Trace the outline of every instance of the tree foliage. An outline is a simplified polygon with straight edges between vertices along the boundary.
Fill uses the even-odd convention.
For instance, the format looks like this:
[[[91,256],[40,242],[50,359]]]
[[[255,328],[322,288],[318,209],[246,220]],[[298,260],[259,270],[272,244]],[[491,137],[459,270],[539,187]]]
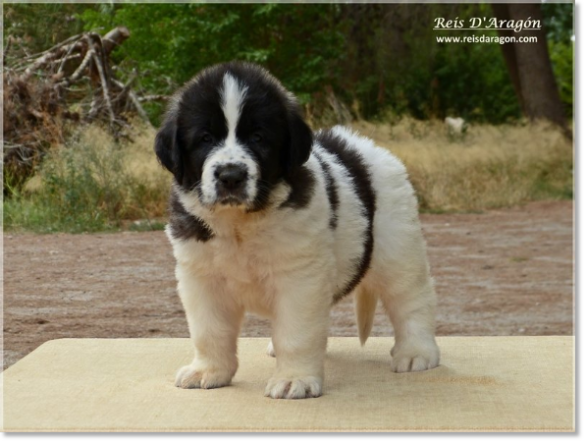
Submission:
[[[545,25],[548,38],[549,51],[553,69],[555,74],[562,101],[566,111],[566,115],[571,118],[573,115],[573,99],[574,93],[573,89],[574,77],[574,4],[545,3],[541,5],[545,18]]]
[[[79,15],[90,8],[95,8],[95,5],[69,3],[65,4],[52,3],[35,5],[17,4],[4,4],[4,42],[7,46],[7,37],[11,37],[17,47],[10,50],[23,49],[29,54],[39,53],[68,38],[83,31],[84,23],[79,19]]]
[[[121,66],[141,71],[142,88],[159,93],[170,93],[204,67],[215,63],[237,59],[264,64],[305,102],[309,100],[312,93],[324,85],[335,81],[332,61],[341,58],[344,49],[343,36],[336,24],[340,9],[335,5],[305,5],[301,8],[294,5],[262,4],[220,4],[212,5],[190,4],[133,4],[113,7],[109,15],[93,10],[86,11],[82,17],[88,29],[114,26],[118,23],[125,23],[132,33],[132,38],[119,50],[117,57],[121,58]]]
[[[203,68],[215,63],[235,59],[262,63],[305,103],[317,107],[324,102],[324,91],[331,91],[359,117],[368,118],[407,114],[420,118],[442,118],[448,115],[458,115],[470,120],[499,123],[520,117],[520,109],[498,45],[492,44],[438,44],[432,20],[439,17],[464,19],[475,16],[492,16],[487,4],[263,4],[122,4],[57,4],[5,5],[5,36],[13,35],[33,53],[84,29],[102,32],[117,26],[127,26],[132,37],[113,54],[121,79],[135,78],[133,86],[149,94],[169,94]],[[573,4],[545,4],[543,9],[548,35],[550,54],[557,82],[570,117],[572,112],[573,88]],[[154,103],[148,110],[153,118],[160,114],[163,105]]]

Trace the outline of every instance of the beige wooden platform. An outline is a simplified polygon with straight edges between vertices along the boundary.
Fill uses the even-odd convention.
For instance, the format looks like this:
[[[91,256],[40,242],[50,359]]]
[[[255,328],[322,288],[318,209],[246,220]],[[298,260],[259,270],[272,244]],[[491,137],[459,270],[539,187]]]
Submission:
[[[47,342],[4,372],[4,431],[562,431],[574,431],[574,337],[446,337],[438,339],[442,352],[441,367],[421,373],[395,374],[389,369],[391,338],[371,338],[362,349],[357,338],[333,338],[329,341],[324,397],[306,400],[274,400],[263,397],[264,386],[276,362],[264,353],[269,339],[241,339],[239,345],[240,367],[230,387],[212,390],[183,390],[173,386],[175,370],[191,360],[191,347],[188,339],[66,339]]]

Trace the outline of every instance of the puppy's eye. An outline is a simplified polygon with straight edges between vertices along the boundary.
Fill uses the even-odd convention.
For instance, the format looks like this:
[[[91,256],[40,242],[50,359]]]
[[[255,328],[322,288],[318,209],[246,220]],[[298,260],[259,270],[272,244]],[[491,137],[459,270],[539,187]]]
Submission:
[[[207,133],[206,133],[201,137],[201,141],[204,143],[211,143],[213,142],[213,138],[211,134]]]
[[[251,140],[255,143],[260,143],[263,139],[262,135],[260,133],[256,132],[251,135]]]

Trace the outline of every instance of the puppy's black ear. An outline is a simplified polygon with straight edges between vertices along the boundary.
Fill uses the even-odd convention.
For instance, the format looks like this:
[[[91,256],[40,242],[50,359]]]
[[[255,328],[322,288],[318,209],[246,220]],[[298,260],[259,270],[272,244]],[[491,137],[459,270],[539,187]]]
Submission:
[[[183,174],[179,148],[177,141],[177,128],[176,119],[169,116],[165,120],[158,132],[155,141],[155,152],[161,164],[173,174],[178,183],[181,183]]]
[[[310,128],[301,116],[300,110],[294,109],[289,112],[288,117],[289,145],[286,153],[285,164],[285,171],[288,176],[295,175],[300,168],[309,158],[313,142],[313,134]]]

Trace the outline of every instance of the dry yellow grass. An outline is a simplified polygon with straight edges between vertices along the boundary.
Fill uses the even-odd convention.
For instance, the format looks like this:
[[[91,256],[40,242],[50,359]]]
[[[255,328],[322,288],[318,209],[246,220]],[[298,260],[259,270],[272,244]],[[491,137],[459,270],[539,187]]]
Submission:
[[[472,125],[462,134],[451,134],[442,122],[405,119],[394,125],[360,121],[352,124],[354,129],[364,135],[374,139],[379,145],[387,148],[403,161],[418,195],[421,209],[425,211],[441,212],[460,211],[478,211],[491,208],[513,206],[533,200],[572,198],[573,182],[573,147],[558,130],[546,124],[511,126]]]
[[[505,126],[473,125],[463,134],[450,134],[442,122],[405,119],[393,125],[360,121],[351,124],[355,130],[391,151],[404,162],[418,196],[421,210],[429,212],[463,212],[518,205],[532,200],[573,198],[573,147],[558,131],[544,124],[529,126]],[[160,166],[153,151],[156,129],[136,123],[129,140],[117,142],[103,129],[93,126],[84,127],[64,146],[54,148],[45,160],[37,174],[27,185],[24,193],[7,201],[5,205],[5,222],[8,229],[30,229],[45,232],[62,231],[94,231],[128,226],[128,220],[149,220],[138,228],[160,227],[165,218],[171,175]]]
[[[157,217],[166,216],[168,196],[171,182],[171,174],[160,165],[154,152],[154,141],[156,130],[151,127],[139,126],[134,135],[132,142],[127,143],[124,148],[126,152],[124,164],[125,170],[128,175],[135,183],[140,184],[142,192],[142,197],[140,203],[141,207],[137,207],[135,212],[139,213],[144,212],[150,217]]]
[[[96,183],[101,188],[110,190],[121,208],[115,208],[124,219],[150,218],[163,217],[166,213],[168,192],[171,180],[170,174],[160,166],[154,153],[153,146],[156,130],[151,127],[138,123],[133,126],[129,139],[116,142],[111,135],[99,126],[89,126],[78,134],[79,140],[64,147],[58,147],[51,159],[51,164],[63,168],[69,163],[64,158],[65,151],[69,152],[70,158],[80,170],[90,170]]]

